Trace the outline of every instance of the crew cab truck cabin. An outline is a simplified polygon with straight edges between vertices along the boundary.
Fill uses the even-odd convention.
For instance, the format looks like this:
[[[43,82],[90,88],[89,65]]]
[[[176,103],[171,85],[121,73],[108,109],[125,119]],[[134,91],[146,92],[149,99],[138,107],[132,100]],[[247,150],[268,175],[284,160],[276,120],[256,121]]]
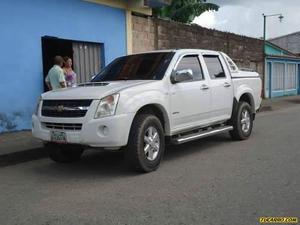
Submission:
[[[261,103],[261,81],[257,73],[239,70],[233,61],[224,53],[206,50],[188,49],[150,52],[120,57],[116,59],[106,67],[88,83],[81,84],[76,87],[62,89],[44,93],[38,103],[37,109],[32,117],[33,121],[32,133],[35,137],[44,141],[51,159],[58,162],[70,162],[79,160],[85,148],[90,147],[119,150],[124,150],[127,162],[134,169],[145,172],[156,170],[159,166],[165,150],[165,143],[179,144],[223,132],[229,132],[234,140],[243,140],[250,137],[256,112],[259,108]]]

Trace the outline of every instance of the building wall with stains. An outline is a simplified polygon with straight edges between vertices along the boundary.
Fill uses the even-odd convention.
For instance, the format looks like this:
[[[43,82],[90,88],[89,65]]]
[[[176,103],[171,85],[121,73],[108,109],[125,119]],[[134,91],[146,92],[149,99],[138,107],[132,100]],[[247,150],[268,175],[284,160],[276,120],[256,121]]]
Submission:
[[[264,56],[263,51],[264,42],[262,40],[235,34],[206,28],[196,25],[190,25],[177,22],[160,19],[154,19],[150,17],[146,18],[138,16],[132,16],[133,52],[136,53],[145,51],[149,51],[157,49],[170,49],[187,48],[206,49],[222,51],[229,55],[237,64],[240,67],[248,68],[256,70],[259,74],[263,75]]]
[[[104,47],[104,57],[105,63],[109,63],[113,59],[118,56],[126,54],[126,15],[125,10],[79,0],[54,0],[48,1],[26,0],[1,0],[0,5],[0,71],[0,132],[14,131],[31,128],[31,115],[34,110],[36,102],[43,90],[43,70],[41,37],[46,36],[51,36],[64,39],[102,43]]]

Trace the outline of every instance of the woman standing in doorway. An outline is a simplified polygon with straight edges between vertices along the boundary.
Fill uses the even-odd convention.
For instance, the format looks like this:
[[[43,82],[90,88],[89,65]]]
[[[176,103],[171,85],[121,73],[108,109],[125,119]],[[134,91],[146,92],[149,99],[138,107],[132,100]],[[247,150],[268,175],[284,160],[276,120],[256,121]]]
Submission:
[[[76,85],[76,73],[73,71],[72,66],[72,60],[71,58],[66,56],[65,58],[64,56],[64,65],[63,69],[64,73],[67,86],[68,87],[75,87]]]

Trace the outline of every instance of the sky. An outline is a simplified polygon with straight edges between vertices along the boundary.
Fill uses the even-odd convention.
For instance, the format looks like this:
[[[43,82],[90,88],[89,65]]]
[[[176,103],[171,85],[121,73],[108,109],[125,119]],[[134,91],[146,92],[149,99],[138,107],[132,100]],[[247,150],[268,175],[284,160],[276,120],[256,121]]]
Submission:
[[[233,33],[240,34],[252,37],[261,38],[263,35],[263,13],[267,15],[281,13],[285,17],[280,24],[278,17],[267,17],[267,39],[276,37],[299,31],[300,31],[300,0],[207,0],[207,2],[218,4],[220,7],[217,12],[211,11],[206,12],[195,18],[193,22],[202,26],[219,30],[232,32]]]

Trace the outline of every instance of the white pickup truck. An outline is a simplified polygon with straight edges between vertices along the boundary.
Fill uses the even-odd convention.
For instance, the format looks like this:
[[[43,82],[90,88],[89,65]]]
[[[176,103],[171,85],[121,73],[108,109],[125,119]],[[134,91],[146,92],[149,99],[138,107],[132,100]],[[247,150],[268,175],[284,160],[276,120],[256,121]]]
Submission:
[[[261,103],[261,80],[257,72],[243,71],[239,70],[235,63],[224,53],[215,51],[190,49],[156,51],[125,56],[116,59],[106,67],[88,83],[81,84],[77,87],[60,89],[42,94],[35,113],[32,117],[32,130],[33,136],[44,141],[49,153],[50,158],[58,162],[70,162],[80,159],[84,149],[92,147],[116,150],[124,150],[126,160],[134,169],[145,172],[149,172],[157,169],[163,156],[166,144],[180,144],[223,132],[229,132],[232,138],[238,140],[247,139],[251,133],[256,112],[258,111]]]

